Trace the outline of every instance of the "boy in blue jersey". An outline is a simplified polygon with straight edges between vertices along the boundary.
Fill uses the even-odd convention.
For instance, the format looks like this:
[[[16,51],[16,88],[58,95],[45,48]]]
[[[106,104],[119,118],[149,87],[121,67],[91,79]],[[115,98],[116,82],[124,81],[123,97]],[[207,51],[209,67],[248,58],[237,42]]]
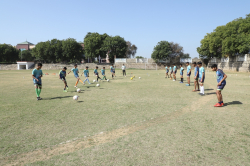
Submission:
[[[95,68],[94,73],[97,78],[97,83],[99,78],[101,80],[102,80],[99,76],[98,70],[98,66],[96,66],[96,70]]]
[[[188,84],[186,84],[186,86],[190,86],[190,82],[191,70],[191,65],[190,67],[189,62],[186,62],[187,68],[187,78]]]
[[[63,69],[59,71],[59,79],[63,81],[65,86],[64,87],[64,91],[62,92],[67,92],[66,87],[68,90],[68,87],[67,82],[65,76],[66,78],[66,72],[67,68],[65,66]]]
[[[175,64],[172,65],[174,65],[173,70],[173,74],[174,80],[172,81],[176,81],[177,66],[176,68]]]
[[[224,105],[222,96],[221,92],[224,88],[226,84],[226,80],[227,76],[222,70],[217,68],[217,64],[213,64],[212,67],[211,65],[212,71],[216,71],[218,85],[217,83],[217,90],[216,92],[218,100],[218,103],[213,106],[217,107],[220,107]]]
[[[74,75],[77,80],[75,86],[73,87],[77,88],[77,85],[79,81],[84,85],[83,81],[80,79],[78,74],[79,72],[77,67],[77,63],[76,65],[75,63],[74,68],[71,69],[71,70],[68,74],[72,71]]]
[[[180,64],[180,70],[181,82],[179,83],[183,83],[183,77],[184,67],[183,69],[182,64]]]
[[[105,80],[103,79],[108,80],[106,78],[105,71],[105,67],[103,67],[103,69],[101,71],[103,78],[102,80]],[[125,74],[126,76],[126,73]]]
[[[171,79],[172,79],[172,75],[173,71],[171,66],[169,65],[170,78]]]
[[[198,82],[199,74],[199,68],[196,63],[197,62],[193,62],[194,72],[194,88],[193,92],[199,91],[199,80]],[[196,85],[198,89],[197,91],[196,89]]]
[[[169,78],[168,72],[169,74],[169,69],[166,65],[165,67],[166,71],[166,77],[164,78]]]
[[[86,66],[85,71],[84,69],[81,75],[81,77],[83,73],[85,77],[84,84],[87,80],[89,84],[91,84],[88,78],[89,77],[89,73],[88,66]]]
[[[42,100],[42,98],[40,98],[40,95],[42,87],[42,82],[41,78],[43,75],[43,73],[41,69],[42,68],[42,64],[40,63],[38,63],[37,66],[37,68],[33,69],[32,74],[33,82],[34,84],[37,97],[37,100]]]
[[[203,66],[202,68],[202,62],[200,62],[202,61],[198,62],[199,70],[199,75],[200,89],[200,93],[198,93],[202,96],[204,96],[205,95],[204,90],[204,86],[205,74],[205,70]]]
[[[115,69],[113,63],[110,67],[110,71],[112,75],[112,79],[115,79],[113,78],[115,75]]]

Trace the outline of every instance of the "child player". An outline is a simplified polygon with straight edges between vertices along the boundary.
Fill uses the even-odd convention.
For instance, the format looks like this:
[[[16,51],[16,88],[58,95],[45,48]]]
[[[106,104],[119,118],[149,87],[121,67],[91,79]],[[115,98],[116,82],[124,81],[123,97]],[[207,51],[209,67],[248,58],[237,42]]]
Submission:
[[[191,71],[191,67],[189,63],[190,62],[186,62],[187,70],[187,78],[188,84],[186,84],[186,86],[190,86],[190,81]]]
[[[113,78],[115,73],[115,68],[114,70],[113,63],[110,68],[110,71],[112,75],[112,79],[115,79]]]
[[[204,90],[204,86],[205,74],[205,70],[203,66],[202,68],[202,62],[198,62],[199,70],[199,75],[200,89],[200,93],[199,94],[203,96],[205,95]]]
[[[183,83],[183,77],[184,67],[183,69],[182,64],[180,64],[180,70],[181,82],[179,83]]]
[[[98,70],[98,66],[97,65],[95,71],[94,69],[94,74],[95,74],[97,78],[97,81],[98,83],[98,79],[102,80],[99,76]]]
[[[106,78],[105,71],[105,67],[103,67],[103,69],[101,71],[103,77],[102,80],[105,80],[103,79],[108,80]]]
[[[169,70],[167,66],[165,67],[166,71],[166,77],[164,78],[169,78],[168,71],[169,73]]]
[[[77,80],[75,86],[73,87],[77,88],[77,85],[79,81],[84,85],[83,81],[80,79],[78,74],[79,72],[77,67],[77,63],[76,65],[75,63],[74,68],[71,69],[71,70],[68,74],[72,71]]]
[[[199,74],[199,68],[196,63],[197,62],[193,62],[194,72],[194,88],[193,92],[199,91],[199,80],[198,82]],[[196,90],[196,85],[197,87],[198,90]]]
[[[37,100],[42,100],[42,98],[40,98],[40,95],[42,87],[42,82],[41,78],[43,75],[43,73],[41,69],[42,68],[42,64],[40,63],[38,63],[37,66],[37,68],[33,69],[32,74],[33,82],[34,84],[37,97]]]
[[[84,82],[84,84],[87,80],[89,84],[91,84],[88,78],[89,77],[89,73],[88,66],[86,66],[86,68],[83,72],[81,75],[81,77],[84,72],[85,79]]]
[[[222,70],[217,68],[217,64],[213,64],[212,67],[211,65],[212,71],[216,71],[218,85],[217,83],[217,90],[216,92],[218,100],[218,103],[213,106],[217,107],[220,107],[224,105],[222,96],[221,92],[224,88],[226,84],[226,80],[227,76]]]
[[[175,64],[172,65],[174,65],[173,70],[173,74],[174,80],[172,81],[176,81],[176,78],[177,68]]]
[[[169,64],[170,77],[170,79],[172,79],[172,75],[173,71],[171,66]]]
[[[66,78],[66,72],[67,68],[65,66],[63,69],[59,71],[59,79],[63,81],[65,86],[64,87],[64,91],[62,92],[67,92],[66,87],[68,90],[68,87],[67,82],[65,76]]]

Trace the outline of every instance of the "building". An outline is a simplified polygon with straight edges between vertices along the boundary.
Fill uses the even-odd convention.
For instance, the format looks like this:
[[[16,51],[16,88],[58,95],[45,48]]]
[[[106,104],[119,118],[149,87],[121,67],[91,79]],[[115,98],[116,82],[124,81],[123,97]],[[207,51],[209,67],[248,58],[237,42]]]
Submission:
[[[24,51],[22,50],[30,50],[35,47],[35,45],[27,41],[24,42],[20,43],[19,42],[16,46],[16,49]]]

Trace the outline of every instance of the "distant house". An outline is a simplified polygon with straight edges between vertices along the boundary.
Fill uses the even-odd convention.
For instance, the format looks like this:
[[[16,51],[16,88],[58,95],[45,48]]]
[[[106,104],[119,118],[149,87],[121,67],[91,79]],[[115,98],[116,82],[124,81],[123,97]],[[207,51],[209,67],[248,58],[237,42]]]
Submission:
[[[30,50],[36,46],[34,44],[27,41],[24,42],[20,43],[19,42],[16,46],[16,49],[21,50]]]

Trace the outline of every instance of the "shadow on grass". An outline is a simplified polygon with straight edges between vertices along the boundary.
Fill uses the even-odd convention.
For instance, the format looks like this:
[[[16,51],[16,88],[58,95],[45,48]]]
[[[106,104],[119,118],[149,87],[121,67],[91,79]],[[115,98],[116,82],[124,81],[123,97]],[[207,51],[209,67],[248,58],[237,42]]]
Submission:
[[[43,98],[43,100],[51,100],[56,99],[69,98],[74,96],[61,96],[63,97],[59,97],[47,98]]]
[[[242,102],[238,101],[234,101],[230,102],[224,103],[224,106],[233,105],[244,104]]]
[[[77,101],[77,103],[81,103],[85,101]]]
[[[215,90],[213,89],[203,89],[206,91]]]
[[[216,94],[216,92],[213,92],[209,93],[204,93],[207,95],[211,95]]]

